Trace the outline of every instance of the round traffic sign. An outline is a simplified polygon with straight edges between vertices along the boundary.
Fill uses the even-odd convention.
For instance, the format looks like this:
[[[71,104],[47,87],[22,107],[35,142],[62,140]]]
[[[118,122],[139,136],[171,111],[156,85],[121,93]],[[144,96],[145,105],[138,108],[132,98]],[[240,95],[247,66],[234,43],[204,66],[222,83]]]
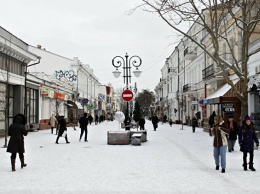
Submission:
[[[130,90],[125,90],[122,92],[122,96],[123,100],[127,102],[132,100],[134,96],[132,91]]]

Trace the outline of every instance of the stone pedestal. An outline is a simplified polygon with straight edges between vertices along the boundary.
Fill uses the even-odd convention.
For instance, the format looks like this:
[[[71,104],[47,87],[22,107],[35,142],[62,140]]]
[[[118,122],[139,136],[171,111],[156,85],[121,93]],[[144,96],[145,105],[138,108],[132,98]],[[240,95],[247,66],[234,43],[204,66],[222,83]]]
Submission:
[[[107,144],[110,145],[126,145],[130,144],[130,132],[128,131],[108,131],[107,134]]]
[[[131,138],[134,133],[135,133],[139,134],[138,133],[142,134],[141,140],[143,141],[141,142],[146,142],[147,140],[147,131],[145,130],[142,130],[138,131],[130,131],[130,136]]]

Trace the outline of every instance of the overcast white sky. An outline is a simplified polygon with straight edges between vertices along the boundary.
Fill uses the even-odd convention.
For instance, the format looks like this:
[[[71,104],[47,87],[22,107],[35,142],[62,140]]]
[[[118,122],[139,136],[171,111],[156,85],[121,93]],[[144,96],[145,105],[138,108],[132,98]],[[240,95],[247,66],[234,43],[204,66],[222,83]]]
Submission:
[[[119,55],[124,57],[126,52],[131,56],[136,55],[141,56],[143,63],[139,69],[143,72],[139,78],[132,78],[132,85],[136,82],[139,91],[146,88],[153,90],[158,82],[161,75],[160,70],[164,64],[166,58],[173,52],[177,38],[174,34],[173,30],[160,18],[150,13],[138,10],[129,16],[126,12],[143,2],[140,0],[0,0],[1,10],[0,25],[13,34],[27,43],[34,46],[40,44],[49,51],[69,58],[78,57],[83,64],[89,64],[94,71],[94,73],[99,79],[100,83],[105,84],[112,83],[116,88],[124,86],[122,77],[117,79],[113,77],[114,68],[111,62],[114,57]]]

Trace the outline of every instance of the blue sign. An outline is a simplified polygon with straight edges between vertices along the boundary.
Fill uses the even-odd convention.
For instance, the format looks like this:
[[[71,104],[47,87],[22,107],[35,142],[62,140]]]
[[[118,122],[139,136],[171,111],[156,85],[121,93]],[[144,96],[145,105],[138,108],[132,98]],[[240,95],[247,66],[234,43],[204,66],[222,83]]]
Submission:
[[[203,104],[208,104],[208,101],[210,100],[206,99],[203,99]]]

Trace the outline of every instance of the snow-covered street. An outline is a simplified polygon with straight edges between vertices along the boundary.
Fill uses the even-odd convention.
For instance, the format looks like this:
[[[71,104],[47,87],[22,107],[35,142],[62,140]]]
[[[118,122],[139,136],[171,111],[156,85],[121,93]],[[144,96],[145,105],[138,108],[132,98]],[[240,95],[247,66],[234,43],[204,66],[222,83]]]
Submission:
[[[80,130],[78,127],[75,132],[72,127],[68,129],[68,138],[71,144],[66,144],[64,138],[60,138],[59,145],[55,143],[56,135],[52,134],[50,130],[42,130],[38,132],[30,132],[25,139],[25,160],[29,166],[23,169],[20,168],[20,162],[18,156],[16,162],[16,172],[11,172],[10,154],[6,152],[6,148],[0,148],[0,193],[35,193],[39,194],[44,193],[60,193],[64,194],[69,193],[96,193],[100,194],[107,193],[111,194],[120,193],[213,193],[259,193],[260,189],[260,150],[255,150],[255,158],[254,160],[256,173],[249,170],[245,172],[242,167],[242,154],[239,150],[238,143],[235,147],[235,151],[231,153],[227,152],[227,167],[225,175],[216,170],[213,157],[213,151],[212,138],[200,128],[196,128],[196,133],[192,133],[191,126],[184,126],[184,130],[180,130],[182,125],[174,125],[171,127],[167,124],[159,124],[158,131],[153,131],[151,122],[146,120],[147,137],[148,141],[139,146],[125,145],[107,145],[107,131],[119,130],[117,121],[109,122],[106,121],[98,125],[89,125],[88,142],[79,141]],[[0,138],[1,146],[4,144],[4,138]]]

